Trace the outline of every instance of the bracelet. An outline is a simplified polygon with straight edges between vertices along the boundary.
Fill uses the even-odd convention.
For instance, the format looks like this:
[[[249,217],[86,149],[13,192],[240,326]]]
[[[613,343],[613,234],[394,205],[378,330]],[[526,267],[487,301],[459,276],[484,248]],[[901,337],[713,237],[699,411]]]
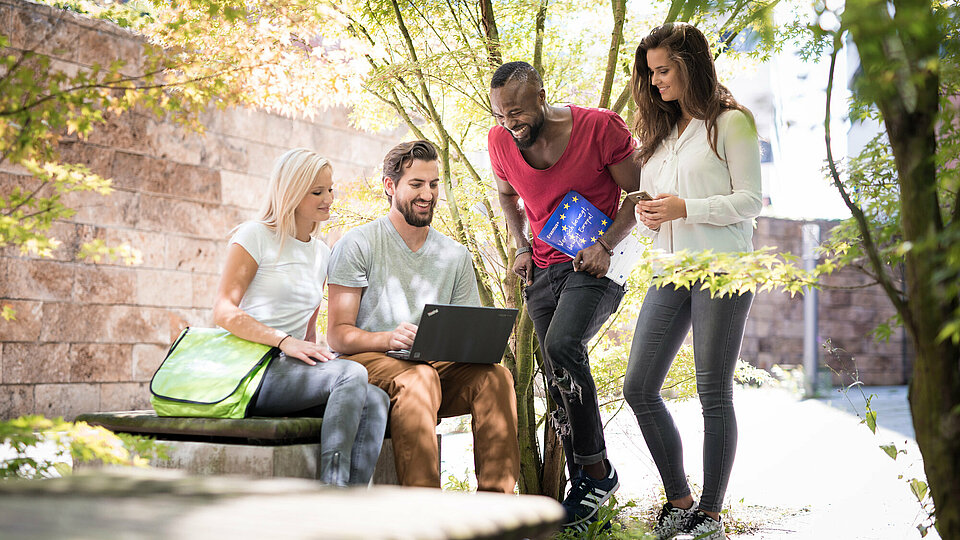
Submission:
[[[276,347],[279,348],[280,348],[284,340],[290,337],[289,333],[282,338]]]
[[[520,255],[524,253],[528,253],[533,251],[531,246],[524,246],[516,249],[515,256]]]
[[[612,256],[614,254],[614,250],[609,247],[606,243],[602,237],[597,240],[597,243],[601,245],[604,248],[608,255]]]

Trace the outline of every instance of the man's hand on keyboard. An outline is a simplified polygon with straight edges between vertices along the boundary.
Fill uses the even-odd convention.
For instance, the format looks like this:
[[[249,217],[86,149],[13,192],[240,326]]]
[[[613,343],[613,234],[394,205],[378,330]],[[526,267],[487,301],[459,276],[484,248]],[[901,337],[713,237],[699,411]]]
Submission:
[[[403,322],[392,331],[389,342],[389,348],[392,350],[411,349],[417,331],[418,326],[407,322]]]

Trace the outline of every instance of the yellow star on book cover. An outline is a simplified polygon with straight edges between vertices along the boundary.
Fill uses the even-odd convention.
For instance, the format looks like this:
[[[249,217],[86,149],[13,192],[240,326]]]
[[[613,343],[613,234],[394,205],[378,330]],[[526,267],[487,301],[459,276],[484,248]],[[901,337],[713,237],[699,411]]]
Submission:
[[[591,239],[592,242],[596,242],[597,240],[597,238],[592,236]]]
[[[578,197],[574,196],[572,199],[573,202],[578,202]]]
[[[604,233],[604,231],[600,230],[602,231],[598,231],[598,233],[601,237]]]
[[[566,215],[562,214],[559,216],[561,220],[565,220],[565,216]]]
[[[601,220],[601,224],[605,226],[606,224],[607,226],[607,220]]]
[[[569,209],[569,204],[564,204],[564,209]]]

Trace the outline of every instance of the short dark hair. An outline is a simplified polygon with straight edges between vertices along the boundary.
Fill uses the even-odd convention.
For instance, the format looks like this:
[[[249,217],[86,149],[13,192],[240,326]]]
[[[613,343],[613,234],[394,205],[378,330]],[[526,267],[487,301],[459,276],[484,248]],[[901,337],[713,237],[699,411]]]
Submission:
[[[500,88],[513,81],[522,82],[535,85],[539,88],[543,87],[542,78],[535,68],[527,62],[519,61],[504,63],[495,72],[491,80],[490,89]]]
[[[409,168],[414,160],[429,161],[437,161],[439,158],[436,148],[430,141],[424,140],[418,140],[400,143],[387,152],[383,162],[383,175],[393,181],[395,185],[403,175],[404,169]],[[385,192],[388,200],[392,203],[392,197]]]

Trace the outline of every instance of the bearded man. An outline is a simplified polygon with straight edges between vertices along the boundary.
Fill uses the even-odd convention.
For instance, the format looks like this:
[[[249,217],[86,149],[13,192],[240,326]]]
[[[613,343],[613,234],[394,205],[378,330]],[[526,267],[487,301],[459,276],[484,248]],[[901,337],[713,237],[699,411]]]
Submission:
[[[416,362],[387,357],[386,351],[411,348],[424,304],[480,305],[480,300],[470,252],[462,245],[430,227],[439,194],[439,169],[437,149],[427,140],[398,144],[386,154],[383,165],[383,186],[392,207],[385,216],[347,232],[333,248],[328,271],[328,343],[334,351],[367,367],[369,382],[387,391],[391,400],[389,427],[394,449],[396,470],[401,485],[440,488],[439,453],[435,429],[439,418],[471,413],[478,490],[512,493],[519,475],[516,401],[511,373],[502,366],[447,362]]]
[[[639,175],[634,141],[623,120],[613,111],[574,106],[554,106],[548,103],[540,74],[526,62],[510,62],[498,67],[491,80],[490,102],[496,125],[488,133],[488,149],[504,217],[517,246],[513,270],[524,281],[527,310],[535,326],[543,357],[549,392],[558,406],[552,420],[565,451],[571,487],[563,503],[567,511],[566,527],[585,531],[597,517],[597,510],[619,487],[618,474],[608,458],[595,385],[590,369],[587,344],[619,306],[625,287],[606,277],[614,249],[635,224],[634,203],[620,195],[638,189]],[[541,240],[541,231],[566,195],[573,190],[590,203],[610,218],[609,229],[602,231],[572,257]]]

